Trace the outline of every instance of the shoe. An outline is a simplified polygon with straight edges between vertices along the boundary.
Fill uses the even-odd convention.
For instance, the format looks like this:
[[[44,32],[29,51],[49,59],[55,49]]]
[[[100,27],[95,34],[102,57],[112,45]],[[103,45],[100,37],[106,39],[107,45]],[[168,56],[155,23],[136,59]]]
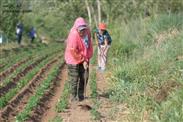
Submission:
[[[79,96],[79,101],[83,101],[84,100],[84,96]]]
[[[102,67],[97,67],[97,70],[100,70],[101,68]]]
[[[100,71],[100,72],[104,72],[105,70],[105,68],[101,68]]]

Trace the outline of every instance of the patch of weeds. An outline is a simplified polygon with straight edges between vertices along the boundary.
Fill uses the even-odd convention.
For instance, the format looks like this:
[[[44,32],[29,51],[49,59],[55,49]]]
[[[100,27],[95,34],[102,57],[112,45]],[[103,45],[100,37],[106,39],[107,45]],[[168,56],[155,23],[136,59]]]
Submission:
[[[54,119],[48,122],[63,122],[63,120],[60,116],[56,115],[58,116],[54,117]]]

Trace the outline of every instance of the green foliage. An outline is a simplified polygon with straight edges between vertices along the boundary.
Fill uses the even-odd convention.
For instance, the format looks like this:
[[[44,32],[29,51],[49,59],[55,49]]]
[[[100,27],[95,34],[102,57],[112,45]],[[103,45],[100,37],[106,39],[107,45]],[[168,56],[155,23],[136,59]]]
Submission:
[[[18,4],[16,0],[7,1],[3,0],[1,1],[0,16],[1,19],[0,20],[1,25],[0,23],[0,32],[2,31],[8,38],[13,39],[15,38],[15,31],[16,23],[18,22],[20,13],[21,12],[19,12],[21,8],[22,7],[18,6]]]
[[[94,105],[91,110],[91,112],[93,120],[100,120],[101,116],[100,112],[96,111],[99,109],[100,105],[100,103],[95,99],[94,101],[93,99]]]
[[[97,92],[97,88],[96,77],[96,73],[94,72],[92,72],[90,76],[90,80],[89,84],[90,82],[89,86],[90,84],[91,93],[91,97],[95,99],[97,98],[98,93]]]
[[[90,63],[94,65],[95,63],[96,65],[97,52],[97,47],[94,48],[93,56],[90,62]]]
[[[127,23],[129,23],[129,18],[134,18],[142,16],[154,16],[155,14],[164,13],[175,13],[179,12],[183,10],[183,2],[180,0],[165,0],[167,1],[161,0],[127,0],[129,1],[123,0],[117,0],[113,1],[107,0],[101,0],[103,6],[102,7],[102,12],[103,18],[106,17],[110,23],[115,19],[119,20],[119,19],[123,20]]]
[[[29,116],[29,115],[33,109],[34,108],[37,106],[40,101],[40,99],[45,95],[43,94],[47,91],[45,90],[48,90],[50,86],[53,82],[53,80],[56,76],[58,71],[58,67],[56,67],[57,65],[55,64],[51,69],[47,77],[42,84],[40,84],[39,88],[36,90],[35,95],[31,96],[29,99],[27,104],[26,105],[26,106],[23,111],[16,116],[16,120],[21,122],[26,120]]]
[[[150,111],[150,116],[149,120],[162,121],[182,121],[182,110],[180,104],[182,99],[179,100],[181,97],[179,90],[174,90],[170,92],[175,96],[170,95],[167,99],[160,104],[157,104],[156,100],[156,95],[158,91],[167,81],[172,80],[182,84],[183,79],[181,71],[182,71],[182,61],[176,61],[176,56],[182,56],[182,47],[183,43],[182,38],[182,18],[180,14],[175,14],[163,15],[165,14],[157,16],[155,19],[154,17],[146,19],[133,20],[128,24],[123,24],[122,29],[118,24],[118,28],[114,23],[115,30],[111,28],[113,32],[117,37],[115,37],[116,41],[113,41],[112,50],[110,53],[111,58],[109,58],[111,67],[113,74],[111,78],[112,85],[110,98],[114,101],[120,103],[127,103],[130,109],[130,112],[134,114],[129,116],[132,120],[136,120],[141,121],[144,111]],[[175,101],[177,102],[174,106],[170,108]],[[117,30],[122,33],[117,33],[116,30]],[[160,45],[157,46],[157,40]],[[134,46],[128,46],[129,42],[129,45],[136,45]],[[130,50],[128,51],[124,51],[122,50]]]
[[[52,120],[48,122],[63,122],[63,119],[59,116],[58,115]]]
[[[86,7],[85,1],[79,0],[71,0],[67,1],[63,0],[59,0],[49,1],[50,0],[43,1],[31,0],[31,2],[28,1],[18,0],[6,1],[4,0],[0,3],[2,4],[0,9],[1,11],[1,20],[0,20],[2,24],[0,25],[1,29],[0,30],[4,32],[9,38],[14,39],[15,35],[15,27],[17,22],[21,20],[25,26],[24,36],[26,37],[29,31],[31,26],[34,26],[37,30],[39,36],[43,36],[50,37],[51,41],[56,40],[67,38],[67,34],[72,26],[74,21],[77,17],[81,16],[88,19],[88,15]],[[129,24],[129,19],[133,18],[132,19],[140,17],[151,16],[155,16],[160,13],[177,13],[183,10],[183,4],[182,0],[172,0],[166,1],[162,0],[156,1],[158,0],[117,0],[113,1],[107,0],[100,0],[101,4],[101,13],[102,21],[109,23],[111,23],[115,20],[122,20]],[[92,21],[95,21],[93,16],[97,16],[97,4],[96,0],[88,0],[92,15]],[[13,10],[16,10],[17,12],[4,12],[2,11],[8,8],[3,6],[6,5]],[[23,10],[31,10],[28,12],[23,12]],[[91,24],[92,28],[95,26]]]
[[[70,101],[68,101],[70,93],[70,87],[69,83],[66,83],[64,86],[63,94],[61,96],[58,103],[57,103],[56,107],[56,111],[58,112],[62,112],[67,108],[69,103],[68,102]]]
[[[15,88],[10,89],[10,91],[8,91],[5,95],[0,98],[0,108],[2,108],[7,105],[8,101],[12,99],[12,97],[14,97],[18,92],[19,91],[32,79],[34,75],[35,75],[39,72],[40,68],[44,66],[47,62],[48,63],[49,60],[54,59],[52,58],[56,56],[54,55],[50,55],[52,56],[48,56],[44,61],[40,62],[40,64],[39,64],[28,73],[23,77],[21,79],[18,83],[17,81],[17,84]],[[36,52],[39,53],[39,56],[41,53],[43,57],[45,57],[49,54],[53,54],[54,51],[54,54],[56,49],[57,50],[59,49],[55,47],[55,50],[52,50],[52,48],[51,49],[52,51],[51,52],[49,47],[48,50],[46,48],[44,51]],[[7,79],[6,83],[7,81],[7,83],[12,81],[12,78],[8,79]],[[33,64],[30,62],[25,65],[28,65]],[[35,60],[33,61],[37,60],[37,58],[36,56],[33,60]],[[4,83],[0,85],[5,85],[5,83]],[[47,53],[45,52],[46,50],[47,52]],[[53,43],[52,47],[53,45],[54,45]],[[15,74],[17,74],[16,72]]]
[[[154,120],[157,121],[166,122],[170,122],[174,121],[175,122],[179,122],[183,120],[182,113],[183,113],[183,109],[181,108],[183,108],[182,103],[183,94],[182,90],[178,90],[177,92],[171,94],[168,101],[166,101],[161,105],[157,106],[157,107],[154,112],[153,115],[152,114]]]
[[[33,10],[31,13],[27,13],[23,16],[23,20],[26,26],[25,29],[26,27],[27,33],[31,26],[34,26],[37,30],[39,37],[44,36],[48,38],[51,38],[50,41],[58,41],[66,38],[73,24],[75,19],[80,16],[85,17],[87,16],[87,12],[83,12],[86,11],[84,4],[84,1],[80,1],[76,0],[72,1],[62,1],[56,0],[54,1],[36,1],[32,2]]]

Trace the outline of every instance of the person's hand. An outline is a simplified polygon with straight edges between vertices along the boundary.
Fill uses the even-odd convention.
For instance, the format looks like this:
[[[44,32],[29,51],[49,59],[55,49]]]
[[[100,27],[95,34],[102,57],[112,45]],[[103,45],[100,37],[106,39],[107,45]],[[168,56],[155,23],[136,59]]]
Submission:
[[[84,70],[85,69],[89,68],[88,67],[88,64],[85,60],[83,63]]]
[[[106,38],[104,42],[105,46],[106,48],[108,44],[108,43],[107,39]]]

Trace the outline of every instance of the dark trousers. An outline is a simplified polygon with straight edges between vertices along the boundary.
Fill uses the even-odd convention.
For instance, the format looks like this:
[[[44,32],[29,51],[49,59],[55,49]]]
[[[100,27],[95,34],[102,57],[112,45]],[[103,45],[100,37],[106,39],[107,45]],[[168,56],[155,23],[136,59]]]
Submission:
[[[17,38],[18,44],[21,44],[22,34],[17,34]]]
[[[31,37],[31,43],[33,43],[33,42],[35,38],[36,37]]]
[[[68,64],[68,79],[70,84],[70,88],[72,97],[75,98],[79,97],[79,99],[82,98],[84,98],[84,90],[86,85],[88,81],[89,69],[85,70],[82,63],[77,65],[72,65]]]

